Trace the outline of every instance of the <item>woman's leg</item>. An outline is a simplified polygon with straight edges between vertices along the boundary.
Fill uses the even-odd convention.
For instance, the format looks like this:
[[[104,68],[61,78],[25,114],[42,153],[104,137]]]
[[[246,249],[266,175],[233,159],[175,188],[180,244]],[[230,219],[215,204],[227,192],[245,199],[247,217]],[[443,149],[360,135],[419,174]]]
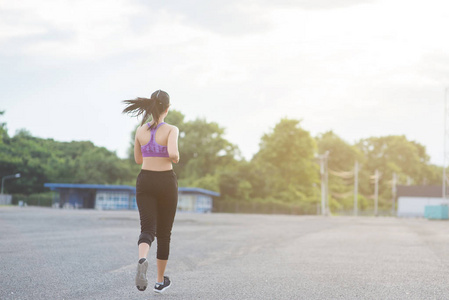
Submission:
[[[147,258],[147,257],[150,247],[149,243],[143,242],[138,245],[139,259],[143,258]]]
[[[141,173],[137,179],[136,188],[136,202],[138,207],[140,219],[141,231],[138,241],[138,249],[139,259],[147,257],[151,245],[155,238],[156,234],[156,219],[157,203],[156,198],[152,190],[151,183],[152,178],[149,174]]]
[[[163,260],[157,259],[157,282],[162,283],[160,282],[164,282],[164,276],[166,267],[168,260]]]
[[[172,175],[168,177],[164,183],[164,194],[158,197],[157,214],[157,262],[158,274],[157,282],[164,282],[164,275],[169,255],[171,232],[177,207],[178,197],[178,188],[176,176],[173,172]]]
[[[157,205],[151,185],[151,176],[147,173],[141,172],[137,178],[136,187],[136,200],[139,211],[141,228],[141,233],[138,241],[139,263],[138,261],[135,283],[138,290],[143,291],[147,288],[148,282],[147,276],[148,262],[146,259],[152,242],[154,241],[156,230],[156,213],[155,213]]]

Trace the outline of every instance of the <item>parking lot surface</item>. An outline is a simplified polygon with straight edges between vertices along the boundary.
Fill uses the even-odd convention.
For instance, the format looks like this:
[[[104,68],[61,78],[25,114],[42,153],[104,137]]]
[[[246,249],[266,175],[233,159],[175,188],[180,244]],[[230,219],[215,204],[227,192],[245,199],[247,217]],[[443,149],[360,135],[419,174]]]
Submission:
[[[173,280],[173,285],[162,296],[151,291],[156,278],[155,242],[148,257],[150,264],[148,275],[151,284],[145,292],[139,292],[133,284],[137,262],[137,241],[140,231],[138,211],[69,210],[33,207],[0,207],[0,299],[218,299],[449,299],[449,222],[420,219],[402,219],[387,217],[335,217],[268,215],[177,213],[173,230],[170,257],[166,273]]]

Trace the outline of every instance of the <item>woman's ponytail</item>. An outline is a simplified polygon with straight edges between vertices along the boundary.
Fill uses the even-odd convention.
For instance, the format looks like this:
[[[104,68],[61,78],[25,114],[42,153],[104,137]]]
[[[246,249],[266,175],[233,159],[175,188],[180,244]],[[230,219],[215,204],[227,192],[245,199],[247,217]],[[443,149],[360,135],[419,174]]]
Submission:
[[[123,113],[130,114],[134,117],[137,117],[141,115],[143,116],[142,119],[141,125],[143,125],[150,116],[151,116],[155,106],[155,101],[154,99],[144,98],[139,97],[133,100],[126,100],[122,101],[128,106],[121,112]]]
[[[126,100],[122,101],[128,106],[121,112],[124,113],[131,114],[132,116],[137,117],[143,114],[141,125],[143,125],[146,121],[152,115],[153,119],[153,123],[150,128],[151,129],[156,128],[160,115],[168,108],[170,104],[169,100],[169,96],[165,91],[158,90],[151,95],[151,98],[145,98],[139,97],[133,100]]]

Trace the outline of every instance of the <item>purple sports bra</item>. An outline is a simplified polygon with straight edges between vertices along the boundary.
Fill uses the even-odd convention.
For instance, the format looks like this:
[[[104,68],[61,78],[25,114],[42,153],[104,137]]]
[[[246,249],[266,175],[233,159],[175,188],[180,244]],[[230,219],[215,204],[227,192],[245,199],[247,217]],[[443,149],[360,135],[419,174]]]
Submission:
[[[141,147],[142,156],[145,157],[169,157],[167,146],[163,146],[158,144],[155,139],[156,130],[162,125],[166,123],[165,122],[159,123],[155,129],[150,129],[151,135],[150,141],[145,145]],[[150,122],[146,124],[150,127]]]

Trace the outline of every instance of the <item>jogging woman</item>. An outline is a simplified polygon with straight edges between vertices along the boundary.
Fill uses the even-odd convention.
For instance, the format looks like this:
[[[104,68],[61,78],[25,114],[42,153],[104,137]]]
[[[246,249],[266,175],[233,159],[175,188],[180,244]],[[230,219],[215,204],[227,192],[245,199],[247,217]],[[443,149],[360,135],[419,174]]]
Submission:
[[[135,116],[143,115],[142,122],[135,135],[134,155],[136,163],[143,165],[136,181],[136,200],[140,217],[141,233],[137,242],[138,246],[139,259],[137,267],[136,286],[141,292],[147,288],[148,282],[146,273],[148,268],[147,256],[153,240],[157,237],[157,280],[153,290],[156,292],[161,293],[171,285],[170,278],[164,275],[169,255],[170,239],[172,227],[177,207],[178,195],[178,188],[176,175],[172,168],[172,163],[178,163],[179,159],[178,145],[177,144],[179,132],[178,128],[163,121],[167,115],[170,104],[169,96],[165,91],[159,90],[153,93],[150,98],[138,98],[134,100],[124,100],[127,106],[122,113],[130,113]],[[145,123],[151,115],[151,122]]]

